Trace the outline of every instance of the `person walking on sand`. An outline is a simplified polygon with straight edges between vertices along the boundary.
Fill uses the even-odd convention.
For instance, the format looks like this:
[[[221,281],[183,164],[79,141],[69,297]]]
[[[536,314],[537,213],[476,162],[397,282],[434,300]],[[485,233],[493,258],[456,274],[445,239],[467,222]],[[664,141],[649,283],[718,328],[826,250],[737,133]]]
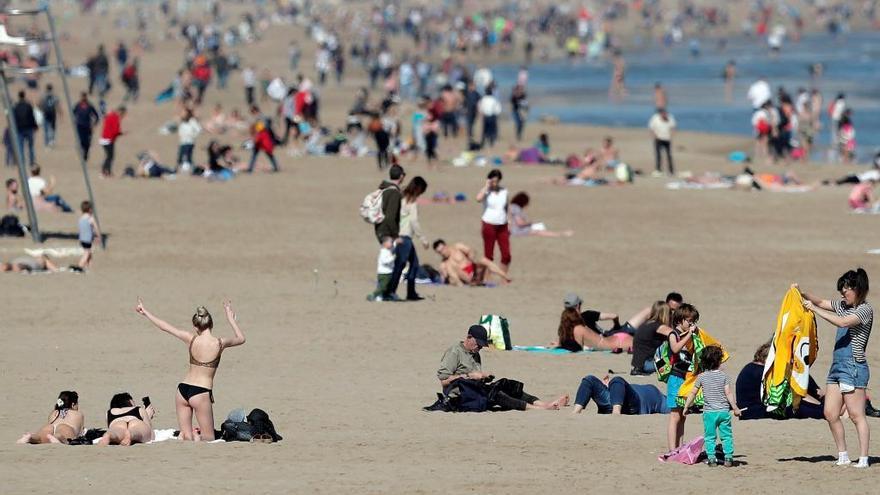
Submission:
[[[100,143],[104,149],[105,153],[105,159],[102,166],[102,175],[105,177],[112,177],[112,168],[116,141],[123,133],[121,129],[121,122],[126,114],[126,106],[120,105],[117,110],[108,112],[105,117]]]
[[[486,90],[486,94],[480,99],[478,107],[479,111],[483,118],[483,122],[481,142],[481,146],[493,147],[498,139],[498,118],[502,111],[502,106],[498,99],[493,94],[493,89],[490,85]]]
[[[837,288],[842,298],[833,300],[823,299],[805,291],[801,291],[804,308],[811,311],[817,316],[837,327],[831,366],[826,381],[824,412],[838,451],[837,466],[851,464],[848,454],[844,429],[841,419],[841,412],[844,406],[857,430],[860,450],[860,457],[855,467],[864,468],[869,467],[869,452],[870,427],[866,419],[866,394],[870,373],[866,357],[866,348],[873,324],[873,306],[865,300],[869,291],[868,275],[863,268],[845,272],[837,281]]]
[[[730,104],[733,100],[733,96],[736,73],[736,63],[734,60],[730,60],[725,66],[723,71],[724,87],[725,101]]]
[[[489,172],[485,185],[476,195],[477,202],[483,203],[483,213],[481,219],[481,231],[484,247],[484,257],[493,262],[496,241],[501,253],[501,268],[504,273],[508,273],[511,260],[510,245],[510,233],[508,227],[508,190],[501,186],[502,174],[500,170],[494,169]]]
[[[12,112],[18,135],[18,141],[17,145],[20,153],[25,164],[31,167],[35,164],[34,142],[35,134],[38,129],[38,125],[34,116],[34,107],[27,99],[25,91],[23,90],[18,93],[18,101],[14,106]],[[27,143],[27,155],[25,155],[25,143]]]
[[[375,235],[381,245],[385,237],[390,237],[394,240],[395,248],[399,242],[402,198],[400,187],[406,175],[404,169],[400,165],[394,164],[389,169],[389,179],[382,182],[379,187],[382,192],[381,200],[383,220],[375,225]],[[394,301],[399,299],[396,294],[397,284],[389,284],[389,288],[382,295],[382,301]],[[397,260],[391,276],[391,280],[399,279],[407,260]]]
[[[175,402],[181,440],[210,441],[214,440],[213,393],[214,378],[223,352],[226,348],[243,345],[246,341],[245,336],[236,321],[236,317],[230,301],[223,302],[227,320],[234,332],[234,336],[230,338],[217,337],[212,334],[213,318],[204,306],[198,307],[192,318],[193,332],[180,330],[155,316],[145,308],[139,297],[135,311],[145,317],[159,329],[179,339],[188,345],[190,367],[183,381],[178,385]],[[201,432],[194,431],[192,422],[194,413]]]
[[[76,132],[78,138],[78,142],[84,161],[88,161],[89,153],[93,130],[100,120],[100,116],[94,106],[89,102],[87,93],[82,91],[79,101],[73,109]]]
[[[666,108],[658,108],[656,112],[649,121],[648,126],[652,133],[654,140],[655,162],[655,169],[654,176],[662,176],[662,165],[661,154],[665,149],[668,167],[668,172],[670,176],[674,176],[674,168],[671,150],[671,141],[676,125],[675,118],[667,112]]]
[[[94,244],[97,240],[99,243],[102,239],[102,235],[92,212],[92,204],[88,201],[83,201],[81,205],[82,216],[78,219],[78,239],[84,252],[78,264],[79,271],[83,271],[89,268],[93,256]]]

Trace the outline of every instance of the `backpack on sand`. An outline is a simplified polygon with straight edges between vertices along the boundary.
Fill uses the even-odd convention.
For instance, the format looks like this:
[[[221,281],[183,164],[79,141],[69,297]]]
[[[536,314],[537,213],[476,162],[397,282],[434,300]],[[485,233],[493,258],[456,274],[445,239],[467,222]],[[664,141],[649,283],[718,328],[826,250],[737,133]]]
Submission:
[[[360,207],[360,215],[367,223],[378,224],[385,220],[382,208],[382,200],[384,189],[378,189],[370,193],[365,197]]]

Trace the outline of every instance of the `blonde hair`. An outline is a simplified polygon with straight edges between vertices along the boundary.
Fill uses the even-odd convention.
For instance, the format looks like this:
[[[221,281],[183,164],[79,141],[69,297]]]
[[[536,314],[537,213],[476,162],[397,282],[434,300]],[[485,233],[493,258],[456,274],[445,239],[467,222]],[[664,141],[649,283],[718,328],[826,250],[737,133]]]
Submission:
[[[192,325],[200,331],[207,329],[211,329],[213,326],[213,321],[211,316],[207,309],[203,306],[199,306],[196,311],[192,318]]]
[[[665,301],[658,300],[653,304],[648,321],[656,321],[666,326],[670,326],[672,317],[672,310]]]

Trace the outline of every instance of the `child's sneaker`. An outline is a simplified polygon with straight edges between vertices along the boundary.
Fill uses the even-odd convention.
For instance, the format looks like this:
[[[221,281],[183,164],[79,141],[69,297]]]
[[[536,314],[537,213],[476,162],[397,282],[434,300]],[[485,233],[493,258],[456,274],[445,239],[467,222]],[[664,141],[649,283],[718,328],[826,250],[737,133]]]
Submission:
[[[839,458],[836,463],[837,466],[844,466],[849,465],[853,462],[850,459],[846,458]]]
[[[715,458],[711,458],[707,460],[707,465],[710,467],[716,467],[717,465],[717,461]]]
[[[860,457],[857,464],[853,464],[853,467],[858,468],[869,468],[868,457]]]
[[[733,467],[733,461],[730,459],[725,459],[723,464],[725,468],[726,467]]]

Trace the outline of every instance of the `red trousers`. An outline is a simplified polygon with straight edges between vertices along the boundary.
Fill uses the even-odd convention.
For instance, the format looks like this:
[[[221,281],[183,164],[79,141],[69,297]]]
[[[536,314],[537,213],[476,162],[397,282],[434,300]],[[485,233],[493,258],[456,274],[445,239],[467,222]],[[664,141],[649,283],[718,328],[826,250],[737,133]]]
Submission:
[[[490,260],[494,260],[494,251],[496,240],[501,252],[501,264],[505,265],[509,265],[511,261],[510,244],[510,234],[507,224],[501,225],[494,225],[483,222],[481,231],[484,245],[484,256]]]

